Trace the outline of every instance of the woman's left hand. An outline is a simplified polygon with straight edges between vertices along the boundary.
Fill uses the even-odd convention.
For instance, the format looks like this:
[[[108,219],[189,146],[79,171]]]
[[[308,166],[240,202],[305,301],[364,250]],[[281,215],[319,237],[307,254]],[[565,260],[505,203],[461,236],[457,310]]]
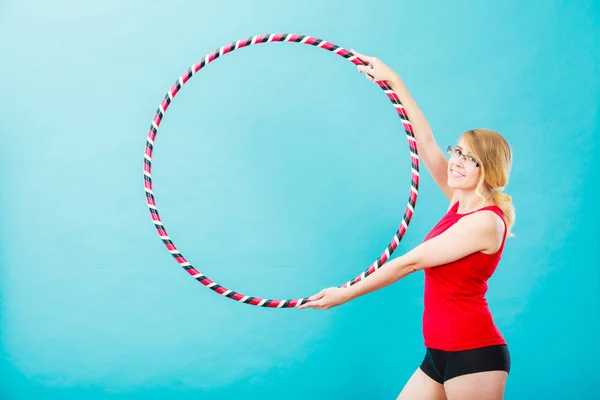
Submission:
[[[299,309],[312,308],[320,310],[326,310],[333,307],[338,306],[345,303],[351,299],[348,288],[331,287],[323,290],[319,293],[310,297],[308,302],[298,307]]]

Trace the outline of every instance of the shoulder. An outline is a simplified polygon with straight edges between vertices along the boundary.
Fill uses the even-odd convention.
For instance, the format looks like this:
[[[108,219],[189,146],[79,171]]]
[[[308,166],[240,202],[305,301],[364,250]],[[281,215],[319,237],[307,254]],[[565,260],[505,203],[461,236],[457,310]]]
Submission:
[[[503,241],[505,233],[505,223],[501,216],[492,210],[487,209],[472,213],[463,217],[460,222],[462,223],[464,228],[469,230],[474,235],[475,235],[488,244],[487,246],[491,252],[497,251]]]

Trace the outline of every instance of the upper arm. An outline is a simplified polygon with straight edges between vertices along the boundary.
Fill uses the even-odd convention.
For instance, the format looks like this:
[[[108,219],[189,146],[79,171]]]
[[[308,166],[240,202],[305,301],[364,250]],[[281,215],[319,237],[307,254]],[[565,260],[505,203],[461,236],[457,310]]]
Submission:
[[[434,181],[446,196],[448,199],[452,199],[453,190],[448,186],[447,179],[447,175],[448,161],[444,153],[435,141],[436,140],[432,138],[424,142],[417,141],[419,156],[432,176]]]
[[[501,245],[504,233],[503,223],[500,217],[492,211],[481,211],[461,218],[458,222],[441,234],[421,244],[405,255],[407,263],[412,265],[414,269],[422,269],[447,264],[477,252],[496,252]]]

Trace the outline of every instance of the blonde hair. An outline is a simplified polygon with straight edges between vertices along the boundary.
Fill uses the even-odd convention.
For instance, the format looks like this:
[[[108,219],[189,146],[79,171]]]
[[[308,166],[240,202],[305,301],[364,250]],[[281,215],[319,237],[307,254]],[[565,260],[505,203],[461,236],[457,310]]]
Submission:
[[[503,192],[504,188],[507,186],[512,165],[512,152],[510,146],[504,137],[492,130],[480,128],[464,132],[461,136],[469,146],[473,152],[473,156],[480,162],[481,176],[477,188],[477,193],[484,201],[491,197],[493,201],[502,211],[507,227],[507,236],[515,237],[510,230],[514,224],[516,216],[514,207],[511,196]]]

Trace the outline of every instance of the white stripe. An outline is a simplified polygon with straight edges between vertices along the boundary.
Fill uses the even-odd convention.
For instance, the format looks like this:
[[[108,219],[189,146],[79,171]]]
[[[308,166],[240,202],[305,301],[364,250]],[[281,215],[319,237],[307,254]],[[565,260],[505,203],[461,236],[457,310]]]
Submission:
[[[232,291],[228,289],[229,290],[227,290],[223,293],[221,294],[225,296],[232,292]]]
[[[193,76],[196,72],[195,65],[195,62],[191,67],[192,74]]]
[[[412,212],[414,213],[414,209],[410,203],[407,203],[407,206],[411,211]]]
[[[385,251],[386,257],[387,258],[389,259],[390,255],[389,251],[389,247],[388,249],[387,247]]]
[[[171,100],[173,99],[173,95],[171,89],[169,89],[168,94],[168,95]]]
[[[403,218],[402,223],[402,224],[405,228],[406,230],[408,227],[406,222]]]
[[[284,304],[286,302],[283,300],[281,300],[277,307],[277,308],[281,308]]]
[[[150,157],[145,153],[144,156],[148,161],[152,161]]]
[[[341,47],[338,47],[335,51],[334,49],[334,53],[337,53],[343,50],[346,50]]]
[[[211,288],[216,285],[216,282],[211,282],[210,284],[206,285],[207,287]]]
[[[309,40],[309,38],[311,37],[307,36],[299,43],[304,43]]]
[[[148,203],[148,205],[147,203],[148,208],[152,209],[157,210],[157,207],[153,205]]]
[[[154,140],[149,136],[148,135],[147,140],[151,145],[154,145]]]
[[[366,271],[363,271],[360,276],[361,276],[361,280],[365,278],[366,277],[365,273],[366,275]]]
[[[248,298],[249,300],[249,296],[244,296],[240,301],[245,302]]]
[[[397,246],[400,242],[398,236],[394,236],[394,240]]]
[[[209,62],[209,55],[210,54],[206,55],[204,61],[205,61],[205,65],[207,65]]]
[[[418,163],[419,157],[418,155],[411,151],[411,157],[415,159]]]
[[[417,171],[413,168],[411,168],[413,174],[417,176],[419,176],[419,172]]]
[[[197,274],[191,276],[194,278],[198,278],[202,276],[202,275],[201,273],[197,273]]]
[[[349,58],[347,59],[350,61],[352,61],[358,57],[354,55]]]
[[[416,194],[418,194],[418,192],[411,184],[411,191],[412,191]]]
[[[154,120],[152,122],[152,126],[156,129],[154,130],[158,130],[158,126],[156,124]]]
[[[296,304],[296,307],[299,307],[303,303],[305,299],[303,298],[300,299],[299,298]]]
[[[416,143],[417,142],[416,138],[412,137],[414,136],[407,135],[407,140],[411,141]]]
[[[186,261],[186,262],[181,263],[180,265],[185,267],[186,266],[191,266],[191,265],[190,263]]]
[[[162,240],[170,240],[169,236],[163,236],[159,235]]]
[[[170,250],[168,251],[172,254],[176,254],[180,252],[176,249],[172,250]]]
[[[324,45],[329,42],[326,41],[324,40],[316,47],[323,47],[323,45]]]
[[[271,42],[275,34],[270,34],[268,39],[267,42]]]
[[[181,88],[184,84],[183,81],[183,77],[181,77],[180,76],[179,81]]]
[[[255,35],[252,39],[251,44],[256,44],[256,41],[258,37],[256,36]]]
[[[146,190],[144,191],[153,195],[153,191],[150,189],[145,187],[144,189]]]
[[[219,56],[222,56],[223,55],[224,47],[225,46],[222,46],[219,51]]]
[[[162,225],[162,222],[159,220],[152,219],[153,223],[156,225]]]
[[[162,104],[163,103],[159,104],[159,109],[161,112],[162,113],[163,113],[164,115],[165,111],[162,105]]]
[[[285,40],[283,40],[289,42],[293,35],[292,34],[288,34]]]
[[[147,171],[145,170],[143,171],[145,176],[147,176],[151,178],[151,174]]]
[[[266,300],[267,299],[265,299],[261,300],[258,304],[258,306],[261,306],[265,304]]]

